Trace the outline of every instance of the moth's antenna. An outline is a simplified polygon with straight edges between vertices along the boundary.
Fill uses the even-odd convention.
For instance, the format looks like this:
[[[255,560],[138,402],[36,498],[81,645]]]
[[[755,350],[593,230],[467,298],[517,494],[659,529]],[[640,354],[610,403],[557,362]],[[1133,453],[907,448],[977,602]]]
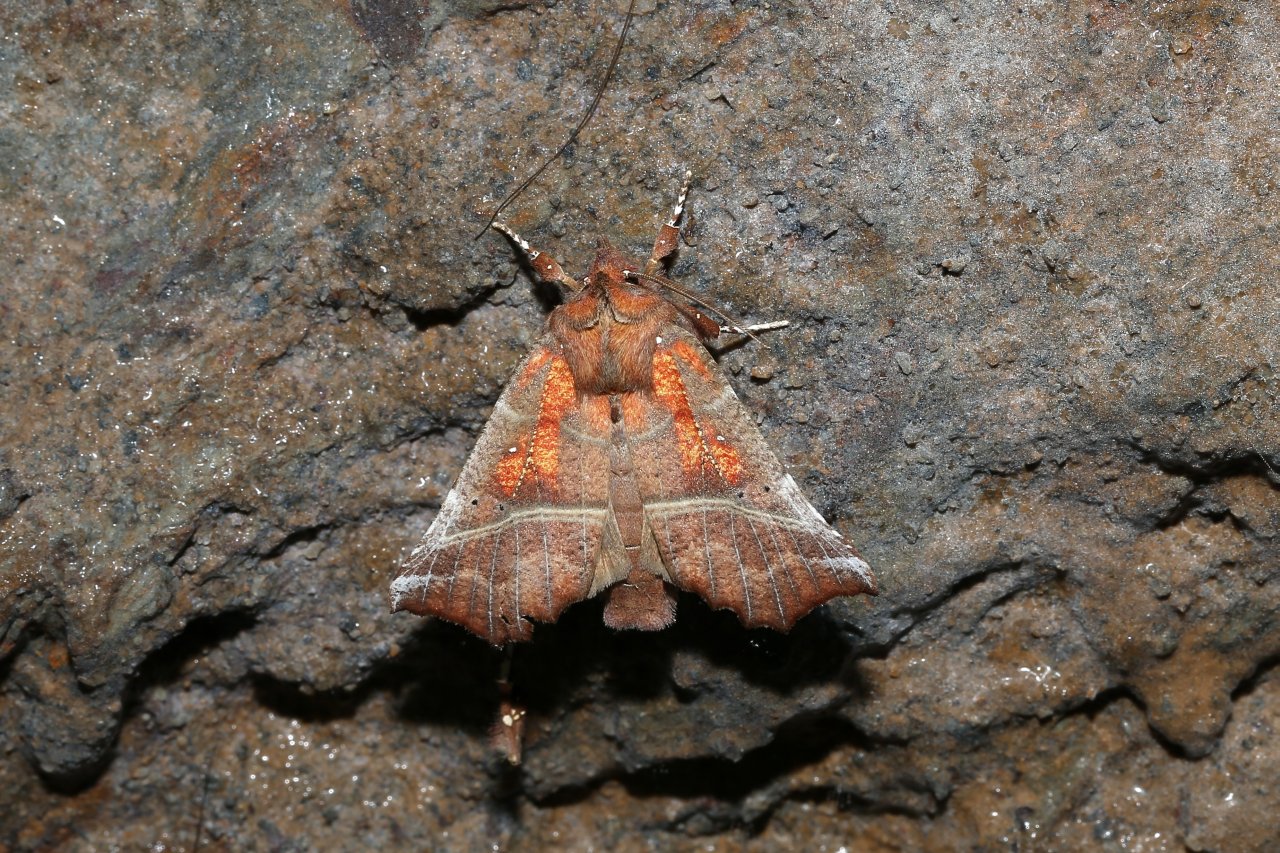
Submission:
[[[788,327],[791,323],[787,320],[778,320],[755,324],[743,327],[731,326],[721,326],[721,332],[729,332],[740,333],[755,338],[750,334],[753,332],[775,330]]]
[[[633,270],[623,270],[623,277],[649,282],[665,288],[685,299],[700,306],[723,319],[728,324],[720,326],[720,331],[742,334],[754,341],[761,343],[753,332],[770,330],[789,326],[789,321],[776,321],[754,325],[746,325],[725,312],[708,303],[668,278]]]
[[[547,159],[527,178],[497,206],[481,230],[473,239],[477,240],[487,232],[504,210],[574,143],[580,132],[593,116],[602,97],[610,83],[624,46],[634,15],[637,0],[630,0],[623,26],[603,79],[592,101],[583,116],[566,140],[552,156]]]
[[[502,222],[493,222],[491,227],[507,236],[523,251],[528,261],[540,279],[546,282],[560,285],[572,292],[577,292],[583,286],[567,274],[556,260],[545,253],[535,249],[516,232]]]

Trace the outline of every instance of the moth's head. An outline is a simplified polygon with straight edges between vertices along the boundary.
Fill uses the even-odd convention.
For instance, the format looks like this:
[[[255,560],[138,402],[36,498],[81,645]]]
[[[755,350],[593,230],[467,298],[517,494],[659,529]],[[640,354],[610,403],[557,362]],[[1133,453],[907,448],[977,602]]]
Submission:
[[[595,258],[590,268],[585,282],[586,286],[605,287],[621,286],[629,283],[623,272],[642,268],[639,262],[626,256],[615,248],[607,239],[600,238]]]

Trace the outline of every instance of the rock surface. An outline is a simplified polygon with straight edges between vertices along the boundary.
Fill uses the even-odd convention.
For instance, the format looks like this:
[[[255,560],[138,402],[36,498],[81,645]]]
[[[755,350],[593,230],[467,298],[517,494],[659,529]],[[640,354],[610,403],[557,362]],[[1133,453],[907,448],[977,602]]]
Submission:
[[[987,849],[1271,850],[1277,845],[1280,622],[1280,291],[1271,282],[1280,230],[1280,149],[1274,98],[1280,24],[1250,4],[643,3],[614,84],[579,142],[508,213],[509,224],[581,275],[598,235],[643,252],[687,167],[696,174],[690,231],[672,275],[738,317],[793,325],[720,357],[778,453],[828,520],[859,544],[881,581],[878,599],[835,601],[784,636],[750,630],[686,597],[676,627],[657,635],[610,635],[594,602],[577,606],[515,655],[515,689],[532,710],[525,767],[503,768],[487,743],[501,656],[455,628],[388,613],[387,581],[431,519],[512,366],[537,334],[553,295],[532,286],[506,242],[471,239],[493,204],[561,142],[591,96],[622,20],[619,11],[584,2],[356,2],[345,4],[30,3],[0,15],[0,199],[0,342],[0,791],[0,846],[11,850],[532,848]]]

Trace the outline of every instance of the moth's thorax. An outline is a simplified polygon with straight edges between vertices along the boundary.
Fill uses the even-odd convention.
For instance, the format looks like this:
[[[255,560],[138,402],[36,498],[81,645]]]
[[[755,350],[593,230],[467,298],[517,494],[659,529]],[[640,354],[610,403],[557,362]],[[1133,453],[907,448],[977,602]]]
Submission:
[[[624,271],[641,269],[640,263],[622,255],[603,241],[582,289],[552,313],[549,319],[550,330],[561,345],[579,394],[611,394],[648,390],[652,387],[652,360],[661,331],[673,323],[685,324],[683,316],[677,308],[649,287],[627,280]]]
[[[551,313],[549,328],[561,346],[579,394],[611,394],[647,390],[652,387],[652,364],[655,349],[662,330],[679,321],[679,313],[664,299],[645,288],[629,285],[598,286],[593,284]]]

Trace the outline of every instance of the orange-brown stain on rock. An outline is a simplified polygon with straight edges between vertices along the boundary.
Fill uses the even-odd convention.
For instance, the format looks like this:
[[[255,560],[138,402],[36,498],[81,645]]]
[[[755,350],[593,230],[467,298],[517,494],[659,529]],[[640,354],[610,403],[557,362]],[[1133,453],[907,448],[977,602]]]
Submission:
[[[722,19],[708,26],[704,24],[705,19],[701,14],[698,19],[698,28],[700,32],[700,41],[710,46],[721,47],[733,41],[741,35],[748,25],[751,15],[750,11],[744,10],[730,17]]]
[[[271,227],[273,211],[252,209],[254,203],[265,188],[286,173],[298,152],[300,139],[315,125],[315,115],[291,112],[272,125],[261,127],[253,139],[241,145],[218,152],[202,175],[200,182],[187,193],[191,222],[197,237],[205,248],[222,252],[256,239],[265,228]]]

